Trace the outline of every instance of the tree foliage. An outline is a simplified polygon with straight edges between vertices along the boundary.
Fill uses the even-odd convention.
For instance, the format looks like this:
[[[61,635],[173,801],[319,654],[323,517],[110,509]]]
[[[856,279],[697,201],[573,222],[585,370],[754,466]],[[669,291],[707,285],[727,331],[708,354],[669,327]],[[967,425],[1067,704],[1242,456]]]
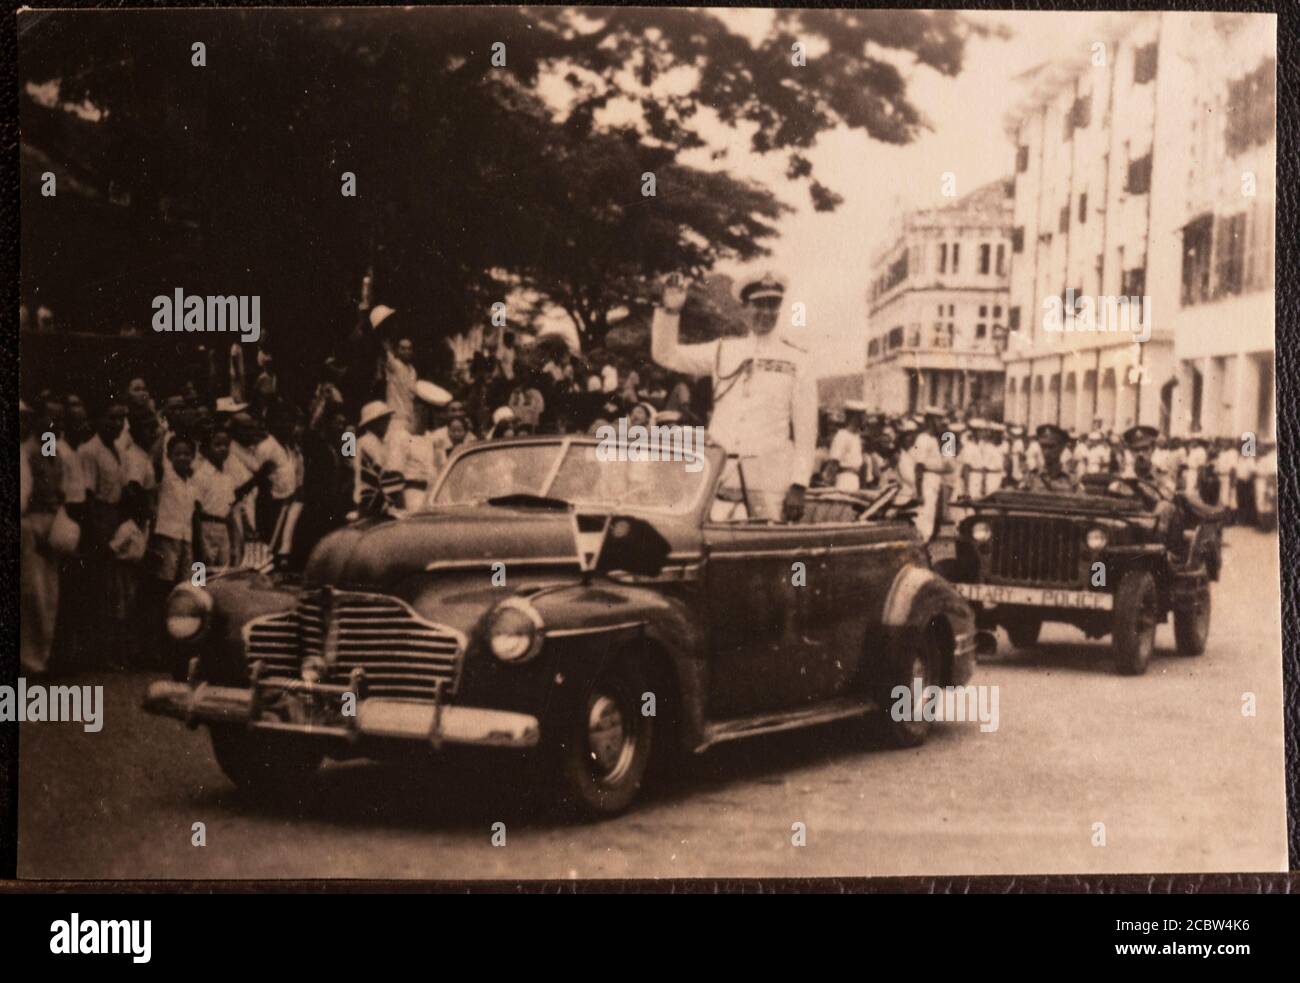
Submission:
[[[80,179],[112,191],[126,216],[117,226],[133,267],[96,295],[94,316],[145,322],[152,295],[181,286],[195,293],[258,293],[270,337],[305,357],[317,357],[345,333],[363,270],[374,268],[378,300],[403,310],[411,330],[432,338],[484,322],[489,306],[515,286],[528,288],[569,311],[591,343],[600,343],[610,308],[644,296],[648,279],[671,270],[700,274],[721,260],[763,255],[786,206],[768,190],[726,174],[727,132],[744,133],[753,153],[786,153],[790,178],[806,182],[816,208],[834,208],[838,193],[819,183],[807,155],[821,132],[845,126],[886,142],[907,142],[925,125],[894,62],[903,57],[953,75],[972,28],[953,13],[776,10],[754,41],[706,9],[612,8],[266,9],[44,12],[21,24],[20,78],[36,86],[57,84],[57,105],[23,94],[23,139],[66,162]],[[38,204],[28,201],[30,242],[74,307],[78,270],[57,267],[80,233],[69,204],[61,203],[58,222],[42,222]],[[714,167],[688,166],[682,155],[713,150]],[[357,197],[340,194],[343,172],[356,174]],[[206,66],[192,65],[192,45],[205,45]],[[791,57],[795,41],[808,47],[805,66]],[[646,172],[655,174],[655,196],[641,194]]]

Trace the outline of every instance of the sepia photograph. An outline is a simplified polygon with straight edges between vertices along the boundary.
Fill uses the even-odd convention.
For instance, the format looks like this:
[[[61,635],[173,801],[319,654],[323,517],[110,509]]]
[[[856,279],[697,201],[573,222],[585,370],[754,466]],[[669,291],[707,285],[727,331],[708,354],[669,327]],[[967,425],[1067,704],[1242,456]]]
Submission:
[[[457,881],[1265,873],[1288,870],[1276,381],[1277,16],[1251,12],[458,6],[19,10],[18,35],[20,619],[16,675],[0,684],[0,726],[18,728],[17,878],[43,881],[352,879]]]

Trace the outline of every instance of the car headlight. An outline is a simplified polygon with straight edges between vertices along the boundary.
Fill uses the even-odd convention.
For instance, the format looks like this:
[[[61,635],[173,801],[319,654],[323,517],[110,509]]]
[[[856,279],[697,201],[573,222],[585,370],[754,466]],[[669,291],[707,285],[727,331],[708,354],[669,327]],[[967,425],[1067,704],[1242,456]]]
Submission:
[[[990,524],[986,522],[981,521],[973,524],[970,528],[970,535],[973,541],[977,543],[986,543],[992,538],[992,528]]]
[[[166,630],[173,640],[188,641],[197,638],[207,626],[213,607],[213,602],[209,593],[205,590],[188,585],[181,585],[173,590],[167,601],[165,615]]]
[[[487,628],[488,641],[494,655],[504,663],[521,663],[533,658],[541,651],[543,622],[540,615],[532,604],[521,598],[511,598],[499,603],[490,616]]]
[[[1093,551],[1099,551],[1105,548],[1109,539],[1109,533],[1104,529],[1099,527],[1095,527],[1087,530],[1085,542],[1088,548]]]

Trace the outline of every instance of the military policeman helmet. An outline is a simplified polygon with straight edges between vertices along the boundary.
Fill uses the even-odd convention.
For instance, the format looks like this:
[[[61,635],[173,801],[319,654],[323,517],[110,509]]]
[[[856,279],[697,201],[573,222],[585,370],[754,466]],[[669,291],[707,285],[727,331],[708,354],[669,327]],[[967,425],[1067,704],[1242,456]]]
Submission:
[[[1131,450],[1138,452],[1151,450],[1154,446],[1156,439],[1159,435],[1159,431],[1154,427],[1146,425],[1137,425],[1125,431],[1123,437],[1125,445]]]
[[[784,279],[771,272],[766,272],[760,276],[741,281],[737,290],[737,298],[743,303],[750,303],[754,301],[765,299],[775,299],[780,300],[784,295],[786,287]]]
[[[989,422],[977,417],[973,417],[966,423],[972,431],[982,431],[990,428]]]
[[[1060,446],[1065,444],[1069,438],[1068,433],[1062,428],[1054,424],[1046,423],[1039,426],[1034,433],[1040,445]]]

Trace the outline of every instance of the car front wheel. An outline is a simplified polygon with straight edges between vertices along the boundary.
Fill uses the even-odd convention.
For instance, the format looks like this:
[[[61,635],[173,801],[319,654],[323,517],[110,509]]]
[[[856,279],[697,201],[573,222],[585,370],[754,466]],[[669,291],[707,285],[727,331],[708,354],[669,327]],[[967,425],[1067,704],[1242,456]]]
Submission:
[[[614,816],[628,809],[640,790],[650,760],[655,718],[642,713],[643,676],[634,665],[626,661],[608,664],[586,687],[576,687],[567,695],[561,707],[550,752],[559,783],[561,803],[566,810],[585,818],[596,819]]]
[[[1204,584],[1198,593],[1197,600],[1191,607],[1174,611],[1174,628],[1177,652],[1184,656],[1198,656],[1204,653],[1208,641],[1211,613],[1210,591],[1208,584]]]
[[[1139,675],[1146,671],[1154,646],[1159,604],[1156,584],[1151,574],[1144,570],[1131,570],[1123,575],[1115,592],[1112,634],[1118,672],[1125,675]]]
[[[1020,615],[1006,624],[1006,629],[1013,647],[1020,649],[1030,648],[1037,643],[1041,631],[1042,619],[1034,615]]]

